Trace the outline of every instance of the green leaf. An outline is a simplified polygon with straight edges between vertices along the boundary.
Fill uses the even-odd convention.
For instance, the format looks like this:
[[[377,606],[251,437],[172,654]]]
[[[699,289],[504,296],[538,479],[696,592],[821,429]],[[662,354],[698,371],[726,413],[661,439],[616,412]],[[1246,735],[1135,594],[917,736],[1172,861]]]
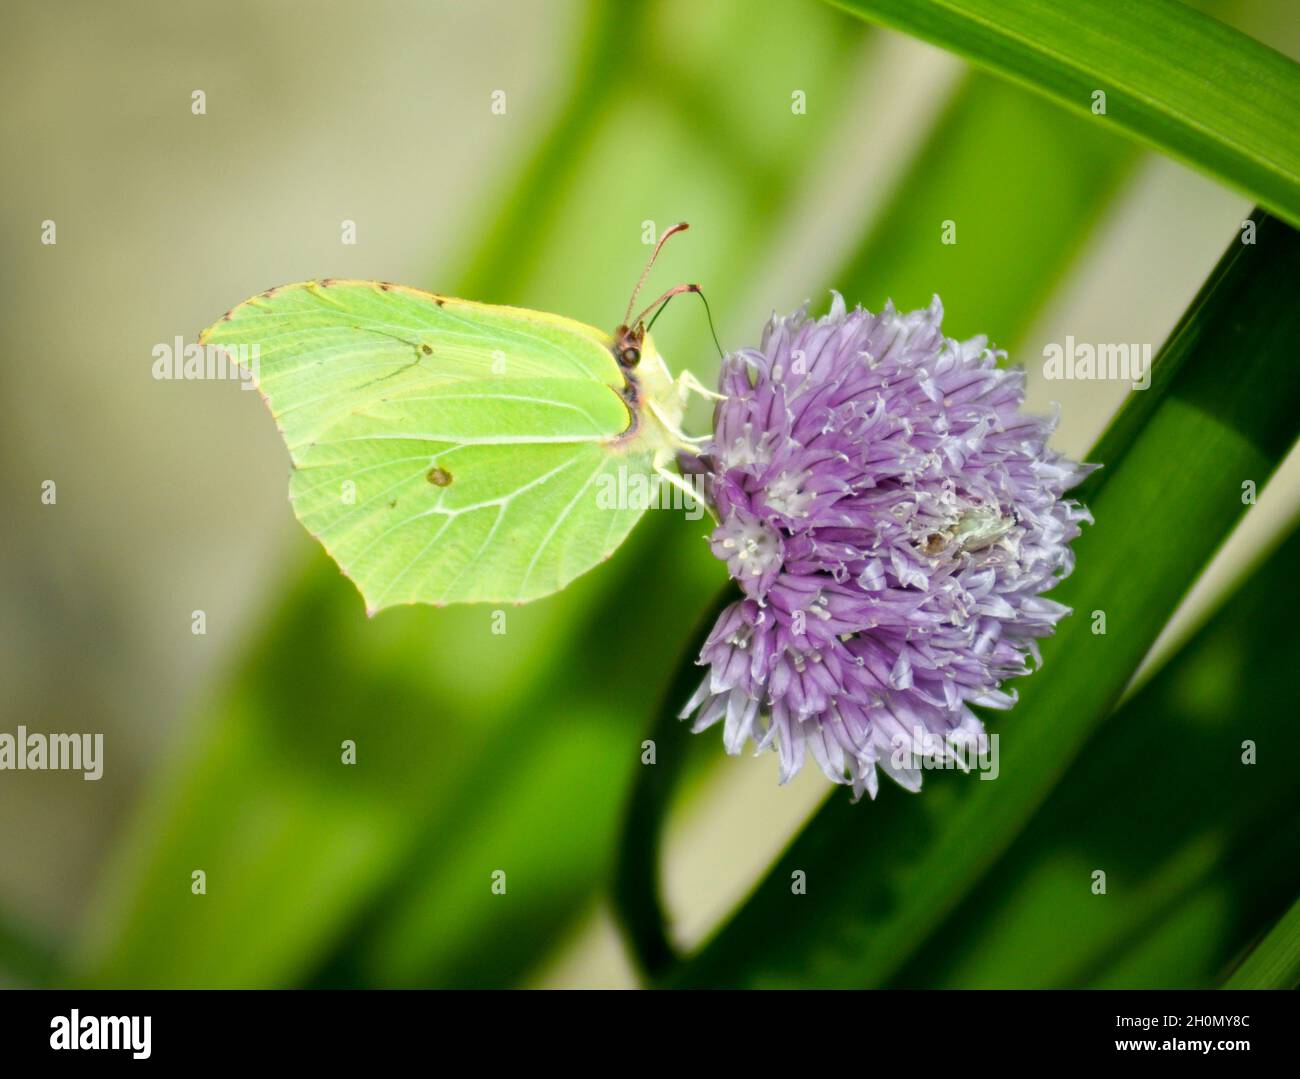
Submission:
[[[548,637],[543,677],[525,690],[468,759],[438,770],[440,794],[420,817],[411,812],[401,829],[402,844],[384,882],[357,909],[308,976],[314,985],[510,986],[552,947],[566,925],[585,910],[612,858],[619,811],[639,756],[643,714],[627,705],[627,686],[636,684],[647,665],[657,668],[669,662],[679,642],[681,611],[695,609],[714,582],[691,560],[699,545],[699,524],[672,514],[656,514],[631,539],[619,575],[599,588],[580,581],[574,588],[584,603],[560,642]],[[636,612],[635,632],[626,618],[641,580],[655,580],[654,603]],[[491,872],[506,867],[510,897],[527,896],[527,903],[504,902],[489,889]],[[508,639],[530,633],[515,621],[525,611],[513,613]]]
[[[1022,335],[1059,281],[1135,157],[1128,146],[1016,87],[977,72],[960,83],[928,139],[902,177],[867,238],[828,282],[851,301],[877,307],[890,296],[904,308],[925,305],[936,290],[946,301],[946,323],[958,337],[987,331],[998,343],[1013,343]],[[716,762],[716,743],[702,749],[675,714],[695,686],[671,690],[651,735],[659,749],[657,767],[639,773],[621,848],[615,895],[624,928],[646,972],[657,976],[673,962],[659,903],[659,831],[674,784],[690,753],[707,751]],[[935,242],[939,222],[953,215],[962,222],[961,242],[951,247]],[[698,670],[691,666],[686,681],[698,682]]]
[[[626,493],[649,490],[654,466],[672,458],[683,404],[648,336],[637,367],[624,369],[615,361],[609,334],[554,315],[463,301],[386,283],[323,280],[275,288],[236,307],[205,332],[199,343],[222,346],[252,371],[286,441],[294,465],[289,494],[299,518],[361,590],[370,613],[401,603],[526,602],[556,591],[614,552],[644,511],[648,501]]]
[[[839,7],[939,45],[1092,119],[1178,158],[1237,189],[1293,225],[1300,223],[1300,66],[1257,41],[1174,0],[864,0],[835,0]],[[1093,113],[1097,92],[1104,93],[1104,114]]]
[[[668,682],[655,714],[656,721],[646,736],[656,748],[654,766],[640,770],[626,812],[613,885],[613,898],[624,930],[644,974],[655,979],[678,960],[665,929],[665,917],[660,900],[661,886],[658,853],[664,809],[674,788],[680,779],[690,744],[685,744],[684,726],[677,713],[701,681],[696,661],[722,610],[736,598],[737,590],[729,580],[703,613],[676,661],[675,675]]]
[[[1297,900],[1278,923],[1252,951],[1223,986],[1228,989],[1296,988],[1300,983],[1300,900]]]
[[[1073,263],[1138,156],[1133,147],[1092,122],[1075,117],[1016,86],[973,71],[959,85],[869,233],[827,285],[876,311],[890,298],[903,310],[925,307],[936,292],[943,299],[945,330],[959,338],[983,333],[1000,346],[1015,346]],[[941,224],[949,219],[957,224],[957,244],[939,243]]]
[[[1052,595],[1076,610],[1043,645],[1044,670],[1023,681],[1020,704],[992,727],[1001,738],[1000,777],[993,782],[932,772],[917,798],[889,788],[874,805],[851,805],[846,797],[834,797],[814,818],[740,911],[676,980],[687,985],[880,985],[894,975],[1019,834],[1110,710],[1181,598],[1243,512],[1242,482],[1264,483],[1300,433],[1300,417],[1293,404],[1300,387],[1300,371],[1290,360],[1300,316],[1287,291],[1300,272],[1300,235],[1266,215],[1257,221],[1257,244],[1234,243],[1157,358],[1150,390],[1132,395],[1089,459],[1105,464],[1078,492],[1098,521],[1075,544],[1079,569]],[[791,896],[789,882],[794,869],[807,874],[807,895]],[[1106,612],[1107,633],[1092,633],[1093,611]]]
[[[1075,763],[1025,831],[891,984],[906,986],[1025,988],[1068,986],[1139,988],[1215,986],[1229,962],[1276,917],[1300,887],[1300,798],[1292,765],[1300,751],[1300,728],[1291,717],[1292,661],[1300,646],[1300,625],[1292,614],[1300,603],[1300,578],[1291,570],[1300,558],[1300,529],[1293,529],[1285,543],[1271,551],[1172,658],[1094,731]],[[1106,873],[1105,895],[1094,894],[1092,873],[1099,869]],[[1248,741],[1256,753],[1245,760]]]
[[[465,807],[454,828],[425,835],[410,856],[405,870],[355,924],[355,939],[341,938],[314,983],[336,985],[495,987],[515,983],[528,962],[539,959],[574,914],[574,882],[589,882],[594,868],[606,865],[615,835],[616,815],[603,809],[616,805],[636,764],[634,717],[612,716],[604,693],[598,698],[569,704],[562,715],[537,715],[538,725],[520,733],[510,746],[496,747],[466,778],[456,800]],[[565,738],[559,738],[543,725],[561,723]],[[497,872],[504,892],[493,889]]]
[[[6,910],[0,910],[0,986],[7,983],[34,986],[48,986],[60,971],[60,960],[54,948],[40,937],[33,927],[21,923]]]

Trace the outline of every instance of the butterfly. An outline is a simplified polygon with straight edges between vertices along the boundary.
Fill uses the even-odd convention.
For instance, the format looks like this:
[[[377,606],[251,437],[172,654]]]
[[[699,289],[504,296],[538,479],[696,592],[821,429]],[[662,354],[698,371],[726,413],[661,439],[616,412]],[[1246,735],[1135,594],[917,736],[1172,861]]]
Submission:
[[[612,554],[645,511],[645,504],[609,505],[595,496],[613,481],[652,477],[681,486],[684,481],[667,465],[699,444],[680,430],[688,393],[717,397],[686,370],[675,380],[649,335],[644,317],[697,285],[677,285],[633,319],[634,301],[666,239],[688,227],[683,223],[664,231],[633,292],[624,321],[611,334],[559,315],[465,300],[386,282],[326,279],[271,288],[235,307],[200,335],[200,344],[229,350],[247,365],[278,426],[291,456],[290,499],[297,517],[357,586],[369,612],[411,603],[526,602],[552,593]]]

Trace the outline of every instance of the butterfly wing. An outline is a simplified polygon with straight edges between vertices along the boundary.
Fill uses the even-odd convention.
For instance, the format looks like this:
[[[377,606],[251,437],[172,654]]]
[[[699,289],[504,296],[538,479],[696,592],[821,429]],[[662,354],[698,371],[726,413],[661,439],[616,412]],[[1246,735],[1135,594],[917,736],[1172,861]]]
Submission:
[[[621,395],[624,381],[605,334],[589,326],[544,313],[480,304],[376,282],[324,281],[275,288],[234,308],[200,338],[235,353],[251,368],[284,437],[294,465],[289,492],[297,516],[360,589],[371,612],[400,603],[523,602],[554,592],[613,552],[643,512],[601,495],[627,486],[619,471],[650,474],[653,453],[628,435],[636,417]]]

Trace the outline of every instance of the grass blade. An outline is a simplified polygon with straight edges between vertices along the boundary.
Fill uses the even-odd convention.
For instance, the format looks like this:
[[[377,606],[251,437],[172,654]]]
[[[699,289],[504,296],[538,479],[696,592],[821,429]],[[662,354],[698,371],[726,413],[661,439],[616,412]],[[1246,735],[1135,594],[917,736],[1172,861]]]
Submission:
[[[869,233],[827,286],[842,290],[847,300],[877,310],[890,298],[903,310],[925,307],[936,292],[944,301],[946,331],[958,337],[984,333],[1003,348],[1015,345],[1065,274],[1137,158],[1132,146],[1006,82],[978,72],[961,82]],[[940,243],[943,221],[953,221],[958,243]]]
[[[1116,130],[1179,159],[1237,189],[1293,225],[1300,226],[1300,65],[1249,37],[1174,0],[958,0],[834,0],[846,10],[932,42]],[[1104,114],[1095,113],[1098,92],[1104,93]]]
[[[1300,728],[1292,721],[1292,662],[1300,643],[1300,628],[1292,613],[1300,602],[1300,581],[1290,569],[1300,558],[1300,529],[1293,529],[1288,539],[1260,562],[1174,657],[1097,728],[1069,772],[1021,836],[892,984],[965,988],[1113,987],[1117,988],[1214,987],[1231,960],[1277,918],[1300,887],[1300,802],[1292,764],[1300,750]],[[1106,893],[1094,893],[1092,873],[1106,872]]]
[[[1224,988],[1233,989],[1296,988],[1300,983],[1300,901],[1297,901],[1226,982]]]

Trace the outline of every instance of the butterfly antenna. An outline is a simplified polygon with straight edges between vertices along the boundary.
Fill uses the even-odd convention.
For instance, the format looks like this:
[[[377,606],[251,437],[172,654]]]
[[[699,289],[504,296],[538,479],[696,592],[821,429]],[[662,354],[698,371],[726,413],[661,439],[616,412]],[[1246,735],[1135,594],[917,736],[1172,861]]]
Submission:
[[[655,322],[667,307],[668,302],[676,295],[686,292],[693,292],[699,296],[704,305],[711,334],[720,358],[725,359],[716,331],[707,299],[699,286],[694,284],[678,286],[667,293],[656,303],[660,305],[649,322],[646,326],[646,333],[649,334]],[[656,306],[652,304],[648,311]]]
[[[690,226],[685,222],[680,222],[665,231],[654,248],[640,277],[630,297],[624,321],[624,326],[635,326],[631,319],[631,314],[637,296],[666,241],[675,234],[687,230]]]

